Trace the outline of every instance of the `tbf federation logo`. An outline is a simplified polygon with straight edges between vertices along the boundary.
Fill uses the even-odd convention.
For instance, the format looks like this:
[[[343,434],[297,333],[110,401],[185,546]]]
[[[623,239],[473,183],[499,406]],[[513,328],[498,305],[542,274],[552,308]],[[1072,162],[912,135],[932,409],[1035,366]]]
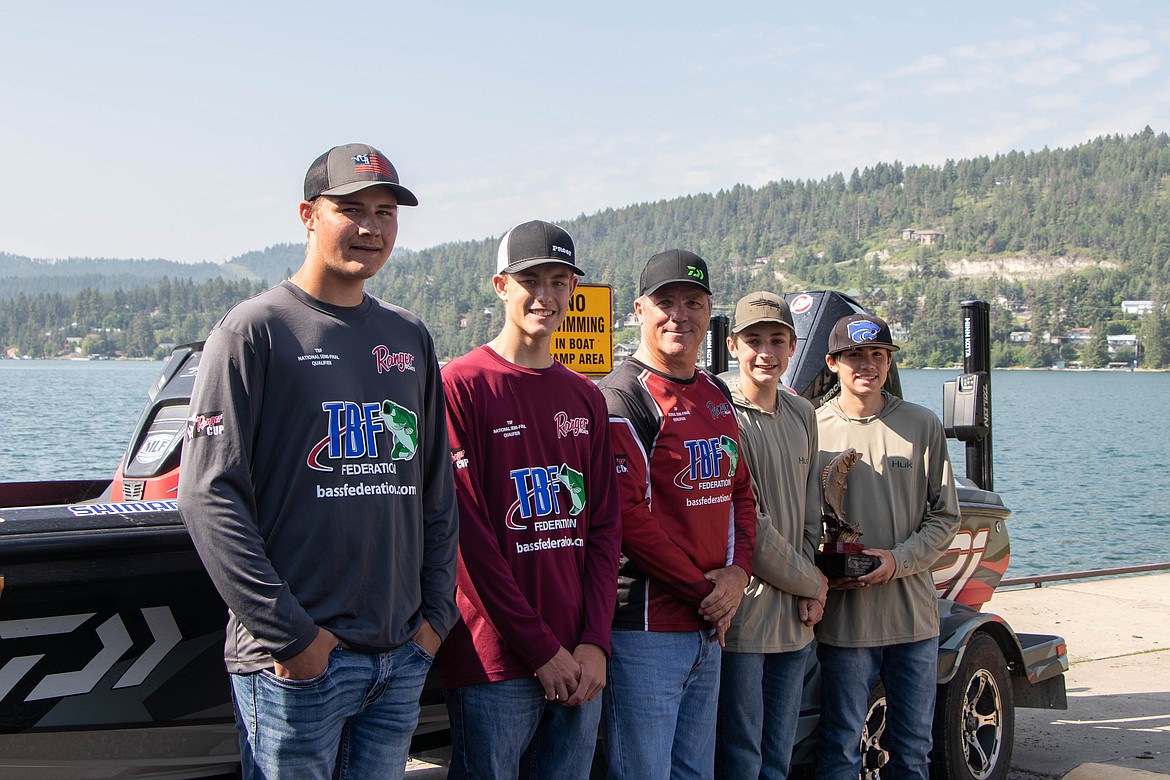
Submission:
[[[739,460],[738,443],[724,434],[718,438],[688,440],[684,442],[688,455],[689,464],[678,472],[674,479],[674,484],[681,489],[689,490],[697,488],[716,487],[705,483],[722,478],[729,480],[735,475]],[[725,460],[727,468],[723,468]]]
[[[316,471],[332,472],[334,468],[323,461],[329,460],[362,458],[377,459],[379,455],[379,433],[386,433],[385,442],[390,448],[389,458],[395,461],[413,459],[418,447],[418,432],[417,415],[412,411],[390,400],[379,402],[327,401],[321,404],[327,418],[328,433],[309,453],[307,465]]]
[[[538,467],[514,469],[509,474],[514,486],[517,498],[508,511],[504,521],[509,530],[526,530],[528,525],[520,521],[530,521],[534,518],[561,513],[559,502],[562,495],[567,495],[570,503],[568,514],[575,517],[583,511],[586,501],[583,474],[564,464],[557,466]]]

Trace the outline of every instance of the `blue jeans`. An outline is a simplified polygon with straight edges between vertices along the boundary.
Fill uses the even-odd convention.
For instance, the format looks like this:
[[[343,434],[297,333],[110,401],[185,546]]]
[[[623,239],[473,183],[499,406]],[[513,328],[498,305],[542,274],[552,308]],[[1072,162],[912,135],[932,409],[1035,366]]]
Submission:
[[[363,654],[335,647],[322,674],[308,680],[285,680],[268,671],[231,675],[237,725],[240,731],[243,780],[305,779],[399,777],[404,773],[411,737],[418,720],[419,697],[433,658],[412,641],[382,654]]]
[[[603,692],[610,779],[640,780],[710,778],[713,767],[721,651],[718,643],[710,641],[711,631],[673,632],[653,632],[615,629],[612,633],[607,685]]]
[[[817,775],[820,780],[856,780],[863,766],[859,746],[871,692],[880,674],[887,699],[886,731],[890,760],[882,776],[900,780],[928,780],[934,709],[937,687],[938,639],[932,638],[917,642],[869,648],[847,648],[818,644],[818,656],[821,662],[822,705],[817,748]]]
[[[601,711],[601,696],[574,708],[545,700],[543,686],[534,676],[449,689],[446,693],[452,738],[452,756],[447,777],[453,780],[468,778],[526,778],[588,779],[596,745]]]
[[[800,650],[780,653],[751,653],[723,652],[719,707],[715,777],[724,779],[763,780],[784,780],[789,775],[793,745],[797,731],[806,667],[812,648],[811,643]]]

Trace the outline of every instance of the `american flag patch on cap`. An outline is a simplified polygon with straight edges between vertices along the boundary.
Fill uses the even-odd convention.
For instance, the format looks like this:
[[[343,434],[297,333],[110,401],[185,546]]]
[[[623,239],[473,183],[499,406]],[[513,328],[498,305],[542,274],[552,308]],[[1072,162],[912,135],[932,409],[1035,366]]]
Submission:
[[[379,155],[371,152],[371,153],[354,154],[353,157],[355,173],[372,173],[384,176],[393,179],[394,177],[392,173],[388,162]]]

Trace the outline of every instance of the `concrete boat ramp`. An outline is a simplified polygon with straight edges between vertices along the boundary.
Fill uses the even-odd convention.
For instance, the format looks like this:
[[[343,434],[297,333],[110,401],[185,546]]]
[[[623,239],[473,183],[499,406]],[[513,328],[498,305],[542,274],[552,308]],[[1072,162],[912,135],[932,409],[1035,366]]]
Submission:
[[[997,590],[983,610],[1001,615],[1017,632],[1059,634],[1067,640],[1071,669],[1066,676],[1068,710],[1016,709],[1016,736],[1010,780],[1026,780],[1068,776],[1068,780],[1132,780],[1158,773],[1155,777],[1170,776],[1170,572],[1124,577],[1068,581],[1036,587]]]
[[[1103,579],[1086,579],[998,590],[983,610],[1003,616],[1016,632],[1058,634],[1067,640],[1071,668],[1066,677],[1068,710],[1016,709],[1015,748],[1008,780],[1037,780],[1056,777],[1074,780],[1165,780],[1170,776],[1170,572]],[[445,776],[444,768],[417,758],[408,767],[411,780]]]

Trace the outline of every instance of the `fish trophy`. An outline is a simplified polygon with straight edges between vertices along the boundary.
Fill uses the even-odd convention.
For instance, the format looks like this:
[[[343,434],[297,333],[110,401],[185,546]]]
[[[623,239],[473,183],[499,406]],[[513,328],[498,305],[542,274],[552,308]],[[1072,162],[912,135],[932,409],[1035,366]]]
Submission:
[[[822,491],[823,497],[822,518],[825,529],[825,539],[821,551],[815,554],[815,564],[829,579],[861,576],[875,569],[881,562],[877,557],[861,553],[865,546],[859,542],[862,534],[858,526],[847,519],[844,507],[844,498],[848,483],[848,474],[861,457],[855,449],[849,448],[835,456],[822,473]]]

